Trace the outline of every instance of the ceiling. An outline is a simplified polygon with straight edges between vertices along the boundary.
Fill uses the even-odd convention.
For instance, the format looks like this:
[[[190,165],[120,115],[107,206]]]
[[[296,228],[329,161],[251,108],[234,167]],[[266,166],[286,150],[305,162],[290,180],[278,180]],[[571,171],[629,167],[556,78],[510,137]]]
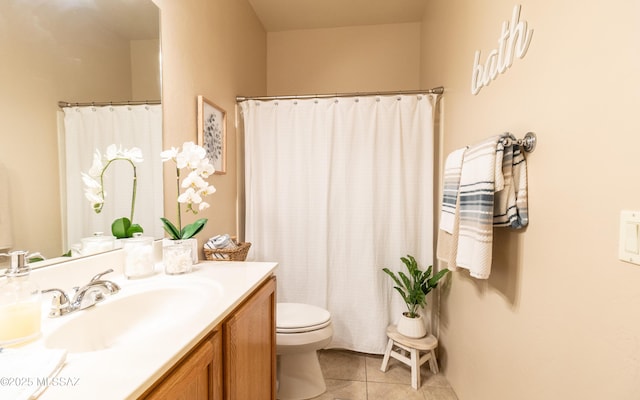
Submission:
[[[427,0],[248,0],[267,32],[273,32],[291,30],[342,27],[349,26],[418,22],[422,20]]]
[[[34,26],[34,32],[39,32],[48,37],[54,37],[67,43],[90,40],[107,32],[127,40],[158,39],[159,35],[160,16],[159,8],[150,0],[76,0],[54,1],[45,0],[20,2],[0,0],[0,16],[13,15],[13,19],[22,23],[28,22],[29,26]]]
[[[160,31],[160,21],[159,8],[150,0],[93,0],[96,13],[101,16],[105,21],[124,37],[136,40],[147,39],[157,39]]]

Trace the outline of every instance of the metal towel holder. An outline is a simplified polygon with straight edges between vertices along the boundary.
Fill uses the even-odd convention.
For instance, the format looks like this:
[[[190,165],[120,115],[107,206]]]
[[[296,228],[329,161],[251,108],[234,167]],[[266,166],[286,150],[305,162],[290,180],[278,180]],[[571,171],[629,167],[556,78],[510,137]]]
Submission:
[[[536,146],[537,141],[537,137],[534,132],[529,132],[525,134],[524,138],[515,140],[516,144],[523,148],[525,152],[529,153],[534,151]],[[508,146],[512,145],[510,137],[506,139],[503,145]]]

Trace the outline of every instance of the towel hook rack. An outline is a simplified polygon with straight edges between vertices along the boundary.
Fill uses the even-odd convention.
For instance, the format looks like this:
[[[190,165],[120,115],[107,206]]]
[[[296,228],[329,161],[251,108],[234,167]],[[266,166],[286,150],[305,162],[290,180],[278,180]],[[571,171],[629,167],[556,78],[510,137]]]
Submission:
[[[524,151],[528,153],[533,152],[536,146],[537,141],[537,137],[534,132],[529,132],[525,134],[524,138],[516,140],[516,144],[522,147]],[[507,138],[506,146],[509,146],[511,139]]]

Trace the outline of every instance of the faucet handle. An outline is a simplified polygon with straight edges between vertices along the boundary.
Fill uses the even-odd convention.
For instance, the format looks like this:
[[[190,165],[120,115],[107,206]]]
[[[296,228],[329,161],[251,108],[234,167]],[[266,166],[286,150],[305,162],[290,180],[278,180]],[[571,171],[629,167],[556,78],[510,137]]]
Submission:
[[[69,298],[63,290],[56,288],[52,288],[50,289],[46,289],[41,291],[42,293],[57,292],[58,294],[59,295],[54,295],[54,298],[57,297],[62,305],[69,302]]]
[[[51,317],[58,317],[63,314],[69,309],[70,305],[69,298],[63,290],[55,288],[50,289],[42,290],[42,293],[56,292],[53,297],[52,302],[52,306],[49,315]]]
[[[91,278],[90,282],[94,282],[101,279],[102,277],[103,276],[114,271],[111,267],[110,269],[109,269],[98,274]]]

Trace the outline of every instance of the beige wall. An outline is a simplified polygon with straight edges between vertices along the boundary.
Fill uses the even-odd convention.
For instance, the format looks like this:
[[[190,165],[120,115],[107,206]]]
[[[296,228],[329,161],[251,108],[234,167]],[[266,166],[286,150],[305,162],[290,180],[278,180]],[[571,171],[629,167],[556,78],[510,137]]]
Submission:
[[[197,95],[202,95],[227,110],[227,174],[215,175],[210,181],[218,190],[207,199],[212,207],[197,215],[210,220],[203,232],[198,235],[200,245],[213,235],[224,233],[236,234],[236,207],[238,171],[237,162],[238,134],[236,130],[235,97],[240,94],[266,94],[266,33],[246,0],[187,0],[183,1],[153,0],[160,6],[162,16],[163,86],[164,138],[165,148],[179,146],[186,141],[197,141],[196,105]],[[174,169],[165,168],[165,216],[174,222],[176,217],[176,194]],[[183,218],[188,223],[194,220],[192,215],[185,216],[183,211]]]
[[[420,63],[420,23],[408,23],[404,24],[376,25],[371,26],[270,32],[268,36],[267,74],[269,95],[279,95],[402,90],[419,89]]]
[[[640,399],[640,288],[640,267],[617,260],[619,211],[640,209],[639,171],[636,152],[640,145],[636,112],[640,100],[640,54],[638,50],[640,3],[620,0],[583,2],[540,0],[522,1],[522,17],[535,30],[529,51],[523,59],[516,59],[508,71],[474,97],[469,91],[474,50],[482,50],[482,61],[497,44],[502,21],[509,20],[515,3],[507,1],[438,0],[429,2],[423,25],[422,86],[444,85],[444,153],[507,130],[521,137],[528,131],[536,131],[539,141],[536,151],[528,155],[530,227],[520,232],[498,231],[494,241],[494,260],[491,278],[485,282],[473,279],[463,272],[457,273],[442,297],[441,352],[444,371],[461,400],[619,399],[630,400]]]
[[[161,99],[160,54],[160,39],[150,39],[148,40],[134,40],[130,41],[131,77],[131,99],[140,101]]]

